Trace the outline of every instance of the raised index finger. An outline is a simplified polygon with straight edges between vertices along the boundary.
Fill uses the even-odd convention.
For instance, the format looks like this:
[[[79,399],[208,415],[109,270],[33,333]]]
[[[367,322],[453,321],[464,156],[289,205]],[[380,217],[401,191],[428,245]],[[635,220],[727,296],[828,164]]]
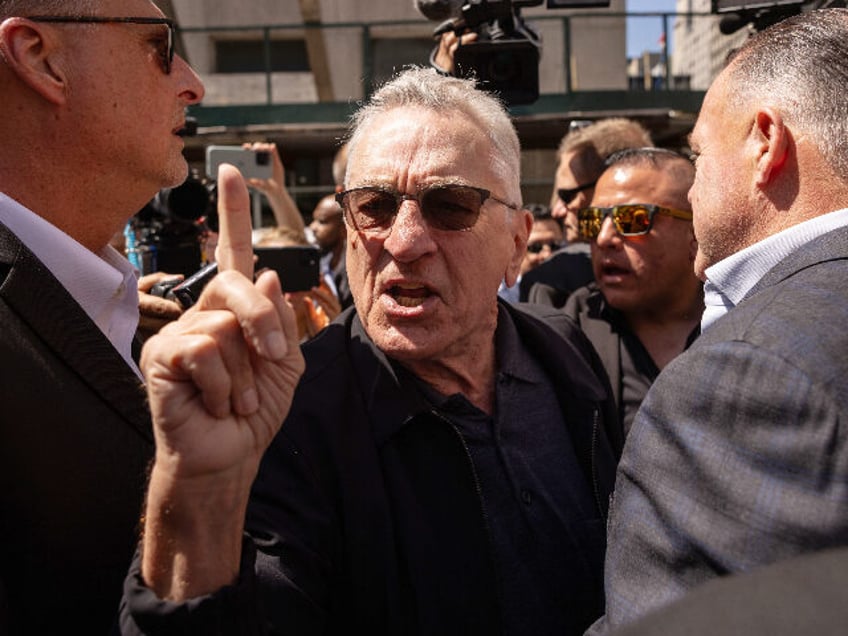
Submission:
[[[253,277],[253,257],[251,212],[249,195],[242,175],[233,165],[221,164],[218,171],[218,199],[219,233],[216,256],[219,271],[230,270],[238,271],[252,281]]]

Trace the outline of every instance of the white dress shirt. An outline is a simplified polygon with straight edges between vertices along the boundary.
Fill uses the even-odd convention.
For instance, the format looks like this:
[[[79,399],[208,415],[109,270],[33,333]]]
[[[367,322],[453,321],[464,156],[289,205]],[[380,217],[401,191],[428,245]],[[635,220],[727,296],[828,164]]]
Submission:
[[[137,274],[132,265],[109,244],[96,255],[68,235],[0,191],[0,221],[19,238],[65,288],[104,334],[135,373],[141,378],[141,373],[132,357],[132,343],[139,321]]]

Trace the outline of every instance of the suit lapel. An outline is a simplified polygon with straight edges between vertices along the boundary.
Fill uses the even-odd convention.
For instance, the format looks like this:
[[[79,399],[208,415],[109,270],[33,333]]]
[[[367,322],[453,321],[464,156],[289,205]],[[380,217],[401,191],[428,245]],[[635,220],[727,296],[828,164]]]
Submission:
[[[35,256],[4,226],[0,225],[0,254],[9,267],[8,273],[0,285],[0,295],[42,341],[98,395],[104,400],[145,438],[152,442],[152,431],[142,383],[105,336],[68,292]]]

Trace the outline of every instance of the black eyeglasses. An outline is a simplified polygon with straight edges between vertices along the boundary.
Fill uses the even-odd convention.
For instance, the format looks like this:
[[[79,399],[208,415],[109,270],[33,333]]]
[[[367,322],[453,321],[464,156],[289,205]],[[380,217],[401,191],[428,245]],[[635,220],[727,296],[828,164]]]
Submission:
[[[462,231],[471,229],[477,222],[483,204],[488,198],[516,211],[518,207],[494,196],[486,189],[460,184],[444,184],[422,188],[415,194],[401,193],[376,186],[357,187],[336,194],[336,200],[344,211],[346,220],[356,230],[375,238],[388,236],[400,206],[404,200],[416,201],[423,217],[430,228],[449,231]]]
[[[593,182],[581,185],[574,188],[566,189],[562,188],[557,190],[557,194],[560,199],[565,205],[569,205],[580,192],[595,187],[597,182],[593,180]]]
[[[587,207],[578,211],[578,229],[582,238],[589,240],[595,240],[600,233],[603,223],[607,216],[611,216],[615,230],[619,235],[627,237],[644,235],[650,232],[655,214],[661,214],[688,221],[692,221],[692,212],[649,204],[627,204],[608,207]]]
[[[163,71],[167,76],[171,71],[175,52],[176,26],[173,20],[162,17],[114,17],[92,16],[69,16],[38,15],[26,17],[33,22],[96,24],[128,24],[151,25],[164,25],[168,27],[166,45],[164,49],[160,49],[159,54]]]
[[[561,243],[556,241],[538,241],[536,242],[528,243],[527,248],[527,252],[535,254],[541,253],[546,246],[552,253],[561,247]]]

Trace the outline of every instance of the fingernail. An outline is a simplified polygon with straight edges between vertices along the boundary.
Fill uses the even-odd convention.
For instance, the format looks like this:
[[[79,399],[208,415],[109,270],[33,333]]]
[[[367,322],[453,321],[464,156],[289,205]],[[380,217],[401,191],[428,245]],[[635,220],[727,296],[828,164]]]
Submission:
[[[276,360],[283,358],[287,352],[287,344],[282,332],[275,330],[268,334],[265,339],[265,347],[268,358]]]

